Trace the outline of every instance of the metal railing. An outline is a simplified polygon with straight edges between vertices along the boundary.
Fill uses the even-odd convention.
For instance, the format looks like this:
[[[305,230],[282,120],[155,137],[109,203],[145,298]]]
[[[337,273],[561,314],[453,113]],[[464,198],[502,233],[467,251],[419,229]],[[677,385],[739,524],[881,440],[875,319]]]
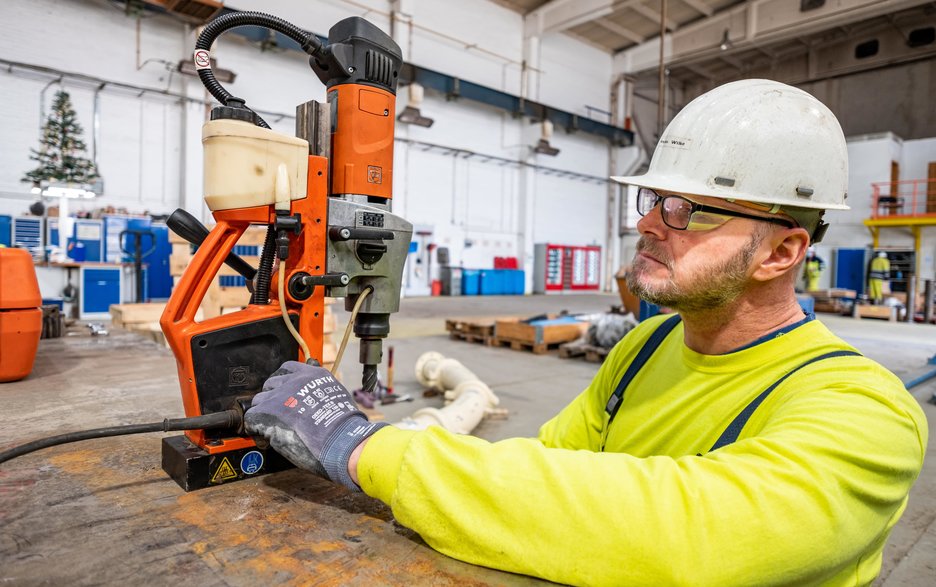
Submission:
[[[906,218],[917,217],[936,217],[936,179],[918,179],[892,182],[872,182],[871,219],[902,217]]]

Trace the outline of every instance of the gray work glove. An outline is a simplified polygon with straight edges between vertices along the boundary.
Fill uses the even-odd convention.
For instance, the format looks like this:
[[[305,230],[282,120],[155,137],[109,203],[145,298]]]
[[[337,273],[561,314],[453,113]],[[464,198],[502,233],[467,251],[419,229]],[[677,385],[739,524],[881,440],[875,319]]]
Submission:
[[[252,407],[245,413],[245,428],[249,434],[266,437],[274,449],[298,467],[308,470],[354,490],[361,491],[348,474],[348,464],[351,454],[358,445],[387,423],[370,423],[367,418],[357,407],[349,391],[325,368],[287,360],[263,385],[263,390],[252,399]]]

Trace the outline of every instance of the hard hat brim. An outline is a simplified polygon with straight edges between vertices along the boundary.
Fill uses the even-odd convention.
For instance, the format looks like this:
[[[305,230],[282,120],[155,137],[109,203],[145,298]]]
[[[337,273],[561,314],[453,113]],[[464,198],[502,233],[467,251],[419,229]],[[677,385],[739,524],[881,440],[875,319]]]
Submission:
[[[740,200],[758,203],[775,204],[776,199],[745,195],[734,189],[715,185],[707,185],[688,179],[676,176],[647,173],[642,175],[630,176],[611,176],[610,179],[619,183],[683,194],[711,197],[732,200]],[[850,210],[849,205],[813,202],[804,198],[802,203],[789,202],[781,205],[811,209],[834,210]]]

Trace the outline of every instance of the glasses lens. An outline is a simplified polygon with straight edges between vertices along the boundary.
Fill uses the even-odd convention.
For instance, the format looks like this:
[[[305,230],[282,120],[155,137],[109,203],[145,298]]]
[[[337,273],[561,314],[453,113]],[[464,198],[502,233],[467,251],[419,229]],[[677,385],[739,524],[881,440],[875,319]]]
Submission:
[[[704,231],[713,229],[720,226],[733,217],[711,212],[698,211],[691,216],[691,220],[686,230],[695,231]]]
[[[655,207],[659,200],[659,196],[651,189],[647,188],[640,188],[638,192],[637,203],[637,208],[638,212],[641,216],[645,216],[647,214]]]
[[[662,208],[662,214],[664,222],[671,227],[678,230],[683,230],[687,228],[691,219],[693,206],[690,201],[678,196],[668,196],[663,199]]]

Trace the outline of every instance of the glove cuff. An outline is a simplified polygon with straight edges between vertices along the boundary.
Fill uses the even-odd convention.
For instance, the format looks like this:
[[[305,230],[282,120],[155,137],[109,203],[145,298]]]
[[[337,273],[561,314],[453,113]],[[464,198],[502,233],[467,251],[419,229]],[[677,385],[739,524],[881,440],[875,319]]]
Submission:
[[[360,492],[361,488],[352,479],[348,471],[348,464],[352,453],[360,444],[379,429],[390,424],[383,422],[371,423],[362,414],[355,414],[343,422],[339,426],[328,438],[321,453],[321,462],[330,480],[343,485],[354,491]]]

